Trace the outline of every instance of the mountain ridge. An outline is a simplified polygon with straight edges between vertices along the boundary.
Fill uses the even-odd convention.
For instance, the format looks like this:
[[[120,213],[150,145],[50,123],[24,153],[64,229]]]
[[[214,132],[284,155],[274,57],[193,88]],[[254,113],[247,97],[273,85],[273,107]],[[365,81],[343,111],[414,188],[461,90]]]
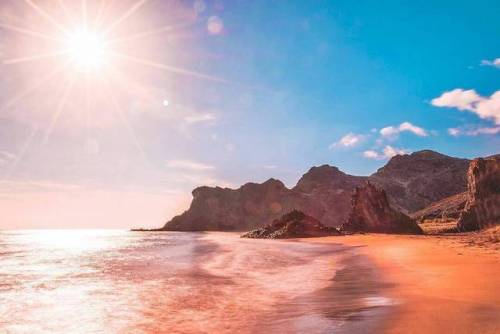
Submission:
[[[337,227],[344,223],[349,214],[352,192],[368,180],[385,191],[392,206],[406,214],[420,210],[434,202],[465,191],[467,170],[470,160],[452,157],[432,150],[423,150],[408,154],[392,157],[385,165],[369,176],[356,176],[345,173],[337,167],[326,164],[312,167],[300,178],[295,186],[288,188],[279,179],[271,178],[262,183],[248,182],[236,189],[228,188],[201,186],[192,191],[193,199],[188,210],[167,222],[160,230],[189,231],[219,230],[224,231],[245,231],[261,227],[280,217],[283,213],[296,209],[317,219],[327,226]]]

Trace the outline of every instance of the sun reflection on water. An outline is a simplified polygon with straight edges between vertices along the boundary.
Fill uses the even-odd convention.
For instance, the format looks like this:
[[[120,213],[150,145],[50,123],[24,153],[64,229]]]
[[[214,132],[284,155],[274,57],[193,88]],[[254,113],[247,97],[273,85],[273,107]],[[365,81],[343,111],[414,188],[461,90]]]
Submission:
[[[123,241],[118,236],[123,235],[128,231],[112,230],[93,230],[89,229],[81,230],[53,230],[26,230],[26,233],[20,234],[18,240],[22,243],[29,244],[33,247],[46,249],[65,250],[69,252],[76,251],[80,252],[83,251],[103,249],[119,245],[115,244]],[[111,237],[116,236],[116,238]]]

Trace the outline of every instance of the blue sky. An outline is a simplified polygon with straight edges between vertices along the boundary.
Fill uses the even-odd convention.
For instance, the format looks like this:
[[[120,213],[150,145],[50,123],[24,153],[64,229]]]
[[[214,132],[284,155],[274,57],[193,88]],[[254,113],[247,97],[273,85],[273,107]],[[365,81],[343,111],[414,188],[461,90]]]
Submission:
[[[139,1],[140,6],[115,29],[116,38],[170,25],[174,28],[127,42],[120,50],[136,60],[128,65],[121,57],[106,65],[120,75],[113,75],[112,94],[98,88],[106,78],[105,69],[90,74],[90,98],[79,75],[55,125],[51,126],[70,74],[59,75],[10,104],[12,98],[58,64],[50,59],[13,63],[9,60],[45,52],[53,47],[11,28],[15,26],[50,34],[55,26],[26,3],[3,3],[0,7],[0,52],[2,59],[0,137],[2,180],[0,206],[11,214],[15,227],[67,227],[67,220],[79,221],[70,227],[126,227],[134,225],[155,226],[188,206],[191,188],[203,184],[230,186],[277,177],[291,187],[310,166],[328,163],[352,174],[368,175],[384,164],[392,155],[430,148],[452,156],[471,158],[500,153],[500,94],[494,95],[500,87],[499,1],[440,1],[419,3],[410,1],[192,1]],[[38,5],[65,27],[73,27],[81,15],[80,2],[68,1],[66,17],[49,0]],[[103,22],[112,22],[139,2],[125,1],[103,11]],[[98,3],[88,2],[89,17],[98,12]],[[117,105],[123,111],[121,117],[111,111]],[[103,200],[114,204],[105,211],[102,206]],[[120,222],[110,222],[120,210]],[[68,208],[65,214],[60,213],[60,207]]]

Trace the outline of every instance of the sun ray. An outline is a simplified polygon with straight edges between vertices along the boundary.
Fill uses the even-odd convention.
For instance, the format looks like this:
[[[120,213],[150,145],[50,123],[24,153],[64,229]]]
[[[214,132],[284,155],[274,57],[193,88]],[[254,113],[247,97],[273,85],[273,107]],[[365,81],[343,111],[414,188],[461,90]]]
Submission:
[[[104,34],[108,34],[122,22],[132,15],[146,3],[150,0],[139,0],[133,5],[120,17],[108,26],[105,30]]]
[[[69,54],[69,51],[65,50],[59,50],[61,51],[47,53],[24,57],[17,58],[7,59],[3,61],[2,62],[3,65],[9,65],[21,63],[30,62],[44,59],[57,57],[62,55]]]
[[[90,141],[90,118],[91,114],[90,111],[91,107],[90,100],[90,87],[89,76],[87,72],[85,75],[85,102],[84,100],[85,106],[85,136],[86,144],[87,146]]]
[[[70,94],[75,81],[76,76],[74,74],[65,84],[63,90],[63,94],[61,99],[59,102],[55,112],[52,117],[48,127],[45,132],[44,143],[45,144],[48,142],[53,130],[55,127],[61,115],[66,104]]]
[[[32,144],[35,137],[39,130],[38,126],[33,126],[31,131],[28,137],[21,148],[15,159],[10,167],[6,172],[4,176],[1,181],[3,183],[8,181],[21,161],[23,160],[25,155],[28,151]]]
[[[67,18],[68,20],[69,18],[72,23],[74,20],[74,16],[64,2],[64,0],[58,0],[59,6],[62,10]]]
[[[82,0],[81,5],[82,5],[82,9],[83,25],[85,31],[87,30],[88,26],[88,19],[87,6],[87,2],[86,0]]]
[[[44,39],[49,40],[56,42],[60,42],[62,40],[61,39],[48,35],[44,34],[24,28],[4,23],[0,23],[0,28],[4,28],[5,29],[14,31],[23,34]]]
[[[21,99],[25,97],[40,87],[48,82],[66,67],[70,63],[67,61],[54,69],[54,70],[50,72],[32,85],[28,87],[20,93],[12,98],[0,108],[0,112],[2,112],[9,108],[13,106]]]
[[[95,23],[96,27],[100,27],[102,23],[101,21],[103,16],[107,9],[108,8],[112,5],[114,0],[110,0],[106,1],[107,0],[101,0],[99,7],[96,14],[94,18],[94,25]]]
[[[31,0],[25,0],[26,3],[31,7],[40,15],[62,32],[66,34],[68,34],[67,30],[60,24],[50,15],[47,12],[37,5]]]
[[[227,84],[231,84],[231,82],[225,79],[197,72],[176,67],[154,62],[153,61],[137,58],[123,53],[113,52],[113,54],[124,59],[140,64],[147,66],[156,68],[178,74],[190,76],[206,80]]]
[[[108,87],[107,91],[113,106],[113,110],[129,133],[135,145],[142,154],[146,157],[145,151],[138,138],[134,129],[123,111],[116,98],[110,83],[108,80]]]
[[[117,84],[122,90],[126,92],[126,94],[135,95],[139,97],[140,99],[148,101],[152,105],[158,104],[159,100],[158,98],[155,98],[148,94],[137,93],[136,87],[142,87],[143,85],[142,83],[136,80],[123,71],[114,69],[113,72],[113,82]],[[146,88],[144,88],[143,91],[150,91]]]
[[[152,36],[163,33],[167,32],[171,32],[175,30],[183,28],[192,25],[192,21],[187,23],[181,23],[183,24],[165,26],[157,29],[145,31],[130,35],[118,38],[112,39],[107,43],[111,44],[115,44],[125,42],[136,39],[146,37]]]

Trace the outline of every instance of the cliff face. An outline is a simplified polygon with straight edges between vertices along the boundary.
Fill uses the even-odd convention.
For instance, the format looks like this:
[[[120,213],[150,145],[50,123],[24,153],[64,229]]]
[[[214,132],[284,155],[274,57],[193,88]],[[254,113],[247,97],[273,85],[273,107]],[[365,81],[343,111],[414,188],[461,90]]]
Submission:
[[[348,232],[396,233],[401,234],[421,234],[423,233],[419,226],[410,218],[404,214],[392,208],[389,204],[385,191],[377,188],[372,184],[368,182],[363,186],[356,189],[352,197],[352,203],[351,212],[347,221],[342,225],[341,230]]]
[[[467,175],[468,187],[465,207],[459,218],[457,226],[460,231],[468,231],[480,229],[493,225],[500,224],[500,157],[494,156],[486,159],[479,158],[473,160],[470,164]]]
[[[308,200],[305,206],[300,207],[304,212],[318,219],[328,226],[340,226],[348,216],[350,208],[350,199],[354,189],[365,182],[366,177],[353,176],[344,173],[335,167],[325,165],[317,167],[313,167],[299,180],[297,184],[292,190],[305,196]]]
[[[465,206],[467,195],[466,191],[462,193],[456,194],[433,203],[425,208],[421,210],[415,212],[410,215],[410,217],[418,221],[432,220],[436,219],[440,219],[447,220],[452,219],[457,220]]]
[[[270,220],[276,219],[285,212],[292,210],[296,204],[301,202],[301,195],[294,193],[285,187],[282,182],[274,179],[270,179],[262,184],[248,183],[237,189],[232,189],[216,187],[199,187],[192,191],[193,199],[189,210],[174,218],[164,226],[164,230],[187,231],[215,230],[226,231],[242,231],[255,228]]]
[[[466,176],[469,163],[469,160],[450,157],[430,150],[425,150],[406,155],[399,155],[394,157],[383,167],[369,177],[370,181],[379,187],[385,190],[392,206],[405,213],[410,213],[424,208],[428,206],[432,203],[453,195],[466,191],[467,185]]]
[[[332,227],[327,227],[322,224],[316,219],[303,213],[302,211],[294,210],[275,220],[270,224],[242,235],[243,238],[253,238],[274,239],[295,238],[318,237],[334,235],[338,235],[341,233],[338,230]]]
[[[350,205],[350,196],[354,188],[362,182],[365,178],[347,175],[334,167],[324,165],[319,167],[313,167],[300,179],[296,187],[288,190],[281,181],[271,179],[261,184],[253,183],[248,183],[237,189],[232,189],[216,187],[198,187],[193,192],[193,200],[189,209],[181,215],[175,217],[163,227],[163,230],[186,231],[216,230],[227,231],[243,231],[258,228],[276,219],[287,212],[297,209],[320,220],[327,226],[338,226],[344,221],[348,214]]]
[[[237,189],[214,187],[199,187],[192,192],[193,198],[190,209],[165,224],[162,230],[189,231],[213,230],[228,231],[245,231],[261,227],[293,209],[297,209],[319,220],[327,226],[340,226],[348,218],[351,207],[351,196],[354,189],[368,180],[386,191],[390,204],[398,210],[407,213],[419,210],[434,202],[466,190],[466,174],[469,161],[465,159],[452,158],[432,151],[420,151],[410,155],[396,156],[370,177],[362,177],[345,174],[336,167],[325,165],[312,168],[302,176],[295,187],[288,189],[279,180],[271,179],[261,184],[248,183]]]

